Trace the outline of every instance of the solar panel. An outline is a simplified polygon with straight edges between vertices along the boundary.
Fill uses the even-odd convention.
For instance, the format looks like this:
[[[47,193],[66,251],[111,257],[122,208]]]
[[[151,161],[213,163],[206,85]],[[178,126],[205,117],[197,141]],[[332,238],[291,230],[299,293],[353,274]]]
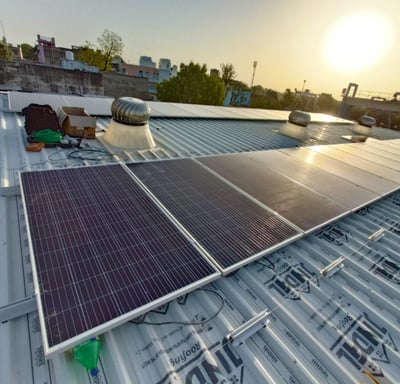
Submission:
[[[275,171],[290,178],[307,187],[350,209],[357,209],[379,198],[380,196],[364,188],[336,176],[324,170],[319,169],[313,166],[313,164],[307,163],[288,156],[279,151],[261,151],[248,153],[248,158],[253,159],[263,166],[271,168]]]
[[[400,162],[400,153],[393,148],[392,148],[384,143],[380,142],[382,141],[372,139],[372,140],[369,139],[363,143],[362,144],[362,149],[366,149],[367,152],[372,154],[377,155],[386,159],[394,160],[395,161]]]
[[[199,159],[199,161],[232,183],[281,215],[305,231],[311,230],[339,217],[349,211],[345,207],[301,185],[248,157],[247,153],[228,155],[203,158]],[[279,164],[274,164],[274,166],[279,166]]]
[[[362,158],[357,154],[348,153],[335,148],[337,146],[314,146],[309,148],[314,151],[333,158],[340,161],[361,169],[396,183],[400,183],[400,172],[364,158]]]
[[[204,167],[189,159],[151,162],[138,164],[129,164],[128,166],[138,178],[188,231],[223,269],[223,273],[228,273],[285,243],[293,240],[299,236],[299,231],[278,216],[267,210],[208,171]]]
[[[307,163],[311,163],[312,165],[358,185],[380,195],[385,195],[398,189],[398,185],[393,182],[349,164],[340,161],[333,158],[311,150],[310,148],[295,148],[291,149],[279,150],[292,157]]]
[[[398,156],[394,159],[388,158],[389,155],[383,151],[378,154],[374,153],[368,145],[354,144],[343,144],[339,145],[336,145],[332,147],[344,152],[355,155],[361,158],[381,165],[394,170],[400,171],[400,164]]]
[[[45,351],[47,355],[64,350],[94,335],[116,326],[159,305],[218,277],[219,273],[179,230],[133,179],[121,165],[104,166],[21,173],[24,202],[30,230],[30,243],[35,280]]]

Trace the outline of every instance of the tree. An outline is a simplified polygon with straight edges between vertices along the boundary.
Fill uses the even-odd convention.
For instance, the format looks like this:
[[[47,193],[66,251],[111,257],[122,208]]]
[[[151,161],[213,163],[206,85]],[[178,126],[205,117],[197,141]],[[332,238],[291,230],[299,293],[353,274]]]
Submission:
[[[101,52],[104,56],[104,63],[103,68],[99,68],[104,71],[109,69],[111,65],[112,58],[115,56],[121,56],[124,45],[121,37],[117,34],[109,30],[105,29],[102,34],[97,40]]]
[[[255,85],[257,86],[253,86],[251,90],[252,91],[252,95],[254,95],[263,96],[264,94],[264,88],[260,85]]]
[[[283,109],[289,109],[294,99],[294,93],[292,92],[290,88],[287,88],[283,94],[280,100],[280,108]]]
[[[86,64],[98,67],[101,71],[110,71],[112,60],[116,57],[120,57],[124,45],[121,37],[117,34],[106,29],[97,40],[98,46],[88,41],[78,50],[77,55],[78,60],[86,63]]]
[[[220,65],[221,71],[221,77],[226,87],[231,83],[231,81],[235,79],[237,75],[235,70],[233,64],[229,63],[224,63]]]
[[[223,80],[217,77],[208,75],[206,65],[195,64],[191,62],[187,65],[182,63],[180,66],[180,70],[176,76],[157,85],[157,96],[160,101],[188,103],[194,104],[217,105],[222,105],[225,94],[225,89]]]
[[[251,98],[250,107],[254,108],[273,109],[279,109],[278,92],[274,90],[270,89],[264,89],[262,86],[258,85],[252,87],[252,96]]]
[[[92,44],[90,42],[86,41],[85,45],[78,50],[77,55],[77,60],[84,62],[89,65],[98,67],[99,69],[103,67],[103,70],[111,70],[111,63],[106,64],[106,58],[103,53]]]
[[[4,36],[0,42],[0,59],[8,60],[12,60],[14,59],[14,55],[12,50],[10,46],[7,42],[5,38]]]
[[[34,47],[29,44],[25,43],[22,43],[20,46],[22,53],[24,59],[27,60],[37,61],[38,57],[37,56],[37,47]]]
[[[323,93],[322,93],[318,96],[317,103],[317,111],[323,113],[325,113],[336,114],[339,108],[340,102],[334,99],[331,94]]]

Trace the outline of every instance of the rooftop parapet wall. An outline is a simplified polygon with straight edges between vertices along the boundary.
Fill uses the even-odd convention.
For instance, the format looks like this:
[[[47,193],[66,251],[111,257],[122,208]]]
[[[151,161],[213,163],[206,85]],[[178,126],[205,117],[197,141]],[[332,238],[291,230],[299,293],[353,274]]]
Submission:
[[[0,60],[0,85],[1,89],[30,91],[44,93],[77,94],[118,97],[125,96],[135,97],[147,100],[151,99],[148,93],[148,79],[107,72],[97,73],[66,69],[21,61],[10,61]]]
[[[99,95],[104,95],[103,83],[101,74],[67,70],[60,68],[22,62],[16,61],[8,61],[0,60],[0,84],[11,89],[15,89],[48,93],[61,93],[65,94],[72,93]]]
[[[102,78],[104,90],[104,95],[117,98],[120,97],[134,97],[139,98],[145,100],[150,100],[151,98],[148,92],[148,83],[147,79],[130,76],[111,72],[102,72]]]
[[[370,109],[379,110],[389,112],[400,112],[400,102],[392,100],[388,101],[389,100],[380,100],[368,99],[356,97],[347,97],[343,99],[343,103],[347,105],[352,106],[364,107]]]

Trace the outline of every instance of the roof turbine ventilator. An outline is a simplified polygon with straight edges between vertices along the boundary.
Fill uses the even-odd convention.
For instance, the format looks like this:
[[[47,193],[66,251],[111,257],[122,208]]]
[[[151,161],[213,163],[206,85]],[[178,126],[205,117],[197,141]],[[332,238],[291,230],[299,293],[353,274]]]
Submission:
[[[308,113],[296,110],[290,112],[287,123],[283,124],[280,128],[279,132],[284,135],[291,137],[300,141],[306,141],[309,137],[307,127],[311,121],[311,117]]]
[[[371,136],[372,134],[372,127],[377,124],[376,123],[376,119],[374,117],[366,115],[364,115],[359,118],[358,123],[359,124],[355,124],[352,128],[352,132],[359,135],[367,136]]]
[[[139,99],[130,97],[122,97],[114,100],[111,107],[112,119],[104,138],[106,142],[114,147],[125,149],[134,149],[141,150],[155,147],[155,143],[149,128],[150,108],[145,102]]]

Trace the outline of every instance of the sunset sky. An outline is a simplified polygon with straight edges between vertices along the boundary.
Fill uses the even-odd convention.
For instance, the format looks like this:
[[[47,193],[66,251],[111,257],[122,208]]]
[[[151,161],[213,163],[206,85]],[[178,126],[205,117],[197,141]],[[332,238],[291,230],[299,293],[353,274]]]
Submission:
[[[283,92],[287,88],[302,89],[305,80],[305,87],[316,93],[327,92],[339,97],[341,90],[350,82],[359,83],[359,90],[392,93],[400,90],[400,0],[394,0],[232,0],[115,0],[107,2],[98,0],[71,1],[43,0],[39,2],[15,0],[2,4],[0,14],[7,40],[14,45],[24,42],[34,45],[37,34],[55,38],[57,46],[81,45],[88,41],[95,43],[105,28],[120,34],[124,43],[123,57],[128,63],[137,64],[140,55],[151,56],[156,63],[161,58],[170,58],[174,64],[192,61],[206,64],[208,68],[219,68],[221,63],[232,63],[237,71],[237,79],[250,85],[254,61],[258,62],[254,83]]]

